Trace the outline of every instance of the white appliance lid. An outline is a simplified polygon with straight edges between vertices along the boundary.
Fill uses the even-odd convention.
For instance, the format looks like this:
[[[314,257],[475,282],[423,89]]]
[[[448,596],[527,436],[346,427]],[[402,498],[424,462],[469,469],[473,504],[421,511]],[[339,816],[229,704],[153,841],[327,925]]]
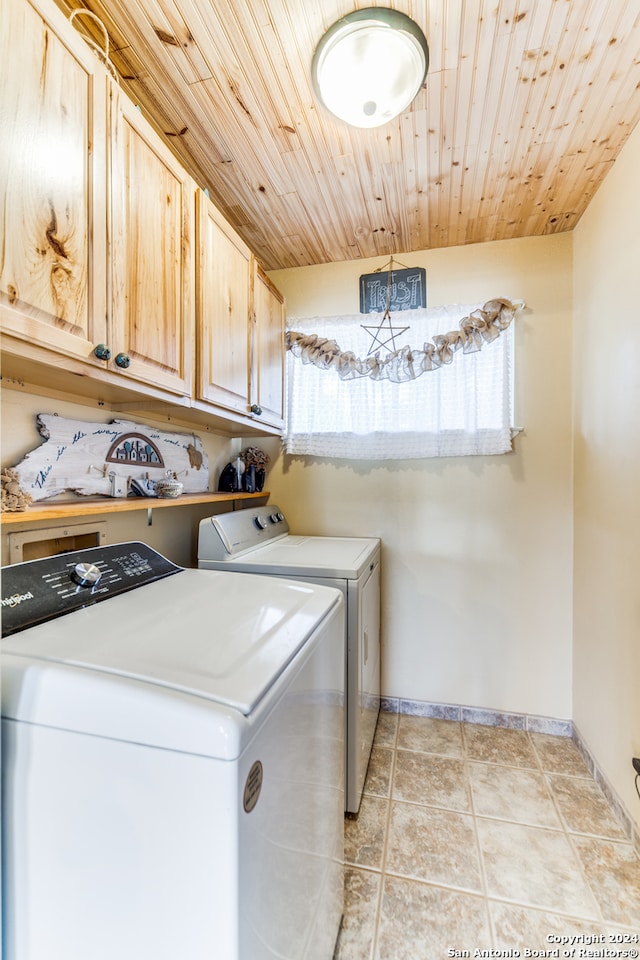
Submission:
[[[65,681],[66,696],[47,697],[46,720],[41,714],[38,690],[47,671],[69,678],[69,668],[81,668],[86,676],[98,674],[122,681],[130,696],[118,695],[117,710],[130,710],[133,728],[140,705],[134,687],[148,684],[179,695],[176,700],[199,698],[249,717],[329,612],[342,602],[340,592],[331,588],[217,571],[185,570],[175,575],[13,635],[2,642],[2,653],[11,669],[3,694],[2,716],[65,727],[73,710]],[[91,718],[93,734],[111,736],[112,720],[106,714],[102,721]],[[77,729],[86,730],[87,716],[76,718]],[[118,730],[126,727],[126,717],[118,716]],[[29,675],[35,681],[29,689]]]
[[[369,564],[377,560],[381,542],[376,538],[327,537],[288,535],[235,557],[219,562],[211,562],[201,559],[199,564],[204,567],[221,568],[249,573],[270,573],[280,576],[302,576],[307,575],[320,578],[359,579]]]

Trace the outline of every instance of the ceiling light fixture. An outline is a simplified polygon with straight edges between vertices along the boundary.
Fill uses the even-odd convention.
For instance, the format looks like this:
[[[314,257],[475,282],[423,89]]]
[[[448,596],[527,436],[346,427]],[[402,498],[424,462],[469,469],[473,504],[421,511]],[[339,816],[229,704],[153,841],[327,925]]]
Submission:
[[[406,14],[383,8],[365,8],[342,17],[325,33],[315,51],[312,64],[312,79],[317,96],[334,115],[352,125],[365,128],[379,126],[394,118],[410,105],[424,82],[428,70],[429,54],[427,42],[421,29]]]

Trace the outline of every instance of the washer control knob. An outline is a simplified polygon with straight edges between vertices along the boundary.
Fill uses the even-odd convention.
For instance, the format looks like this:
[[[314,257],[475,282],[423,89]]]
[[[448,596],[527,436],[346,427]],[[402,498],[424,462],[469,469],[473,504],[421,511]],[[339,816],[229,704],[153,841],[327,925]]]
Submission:
[[[94,564],[90,562],[79,562],[72,570],[70,576],[74,583],[81,587],[94,588],[98,583],[102,576],[102,571]]]
[[[279,523],[280,522],[284,521],[284,516],[282,512],[278,511],[276,514],[276,517]]]
[[[267,526],[267,521],[261,516],[256,516],[254,519],[254,525],[260,530],[264,530]]]
[[[274,513],[269,516],[269,521],[274,525],[278,523],[280,519],[280,516],[276,513]]]

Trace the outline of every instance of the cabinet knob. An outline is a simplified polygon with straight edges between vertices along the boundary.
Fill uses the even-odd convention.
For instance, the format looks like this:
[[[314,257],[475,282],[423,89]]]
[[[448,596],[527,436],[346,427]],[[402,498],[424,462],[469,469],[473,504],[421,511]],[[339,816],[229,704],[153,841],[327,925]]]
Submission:
[[[129,367],[131,362],[130,358],[127,354],[123,353],[118,353],[115,358],[115,362],[118,367],[125,369]]]
[[[252,413],[258,416],[262,416],[262,409],[258,404],[254,403],[255,404],[252,404],[250,409]]]
[[[99,359],[104,361],[108,361],[111,357],[111,351],[109,347],[105,344],[100,343],[96,346],[93,351],[95,356]]]

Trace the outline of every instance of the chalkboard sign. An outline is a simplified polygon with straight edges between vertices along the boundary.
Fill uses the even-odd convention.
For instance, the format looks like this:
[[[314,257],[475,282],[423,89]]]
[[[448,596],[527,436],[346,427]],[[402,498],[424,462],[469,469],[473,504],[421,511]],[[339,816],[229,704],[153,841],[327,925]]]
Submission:
[[[414,309],[426,306],[426,270],[422,268],[409,268],[397,270],[382,271],[360,276],[360,313],[384,312],[387,308],[392,312]]]

